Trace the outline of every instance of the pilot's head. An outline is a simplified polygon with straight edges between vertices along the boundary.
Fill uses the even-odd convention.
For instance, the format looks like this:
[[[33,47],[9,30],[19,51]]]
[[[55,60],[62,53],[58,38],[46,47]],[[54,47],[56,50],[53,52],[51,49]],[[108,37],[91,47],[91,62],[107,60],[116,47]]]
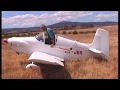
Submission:
[[[45,31],[47,29],[45,25],[43,23],[40,27],[41,32],[42,31]]]

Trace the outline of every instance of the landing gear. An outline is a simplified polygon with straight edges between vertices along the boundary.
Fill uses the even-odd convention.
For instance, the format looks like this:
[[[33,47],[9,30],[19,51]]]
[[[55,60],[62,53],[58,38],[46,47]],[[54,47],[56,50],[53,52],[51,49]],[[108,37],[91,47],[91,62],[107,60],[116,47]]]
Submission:
[[[30,68],[34,68],[39,67],[37,65],[33,64],[33,61],[32,64],[28,64],[26,67],[26,69]]]
[[[15,52],[18,54],[19,56],[19,52]]]

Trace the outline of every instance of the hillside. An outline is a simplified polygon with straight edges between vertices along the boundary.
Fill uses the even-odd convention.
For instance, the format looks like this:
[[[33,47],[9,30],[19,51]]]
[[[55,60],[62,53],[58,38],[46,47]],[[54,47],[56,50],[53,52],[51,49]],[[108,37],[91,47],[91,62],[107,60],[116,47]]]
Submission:
[[[65,26],[69,26],[73,25],[80,26],[84,24],[91,24],[95,26],[102,26],[115,25],[119,23],[117,22],[112,22],[108,21],[104,22],[71,22],[67,21],[64,21],[54,24],[48,26],[48,27],[53,28],[57,28]]]
[[[64,21],[50,25],[46,26],[52,28],[61,28],[67,26],[73,26],[71,25],[76,26],[88,25],[99,26],[105,26],[112,25],[116,25],[119,23],[117,22],[112,22],[108,21],[104,22],[73,22],[67,21]],[[28,28],[12,28],[2,29],[2,34],[8,33],[12,33],[15,32],[13,33],[25,32],[34,31],[38,31],[39,29],[39,27],[30,27]]]

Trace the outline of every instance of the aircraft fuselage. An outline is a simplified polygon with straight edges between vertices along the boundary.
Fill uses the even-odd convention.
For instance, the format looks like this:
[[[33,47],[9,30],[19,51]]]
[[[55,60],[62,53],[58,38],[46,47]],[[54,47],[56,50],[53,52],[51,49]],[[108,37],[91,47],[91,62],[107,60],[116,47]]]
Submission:
[[[86,44],[75,41],[60,37],[58,39],[55,46],[52,48],[51,49],[50,45],[46,44],[41,40],[39,41],[34,37],[12,37],[14,38],[10,38],[8,39],[9,47],[16,52],[20,52],[28,54],[32,54],[34,51],[38,51],[46,53],[52,55],[65,59],[82,58],[89,58],[94,56],[96,55],[92,53],[94,52],[89,51],[89,44]]]

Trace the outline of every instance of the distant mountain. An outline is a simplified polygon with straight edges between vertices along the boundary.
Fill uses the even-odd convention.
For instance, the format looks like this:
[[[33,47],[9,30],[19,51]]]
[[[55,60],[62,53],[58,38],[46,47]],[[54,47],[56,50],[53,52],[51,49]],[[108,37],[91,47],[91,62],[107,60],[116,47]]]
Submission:
[[[73,22],[67,21],[63,21],[61,22],[50,25],[49,25],[46,27],[53,28],[60,28],[65,26],[69,26],[73,25],[80,26],[84,24],[92,24],[94,26],[101,26],[114,25],[118,25],[118,22],[107,21],[105,22]],[[38,31],[40,27],[31,27],[27,28],[14,28],[2,29],[2,34],[10,32],[8,33],[12,32],[10,33],[14,32],[16,33],[17,32],[25,32],[34,31]]]
[[[40,29],[40,27],[32,27],[28,28],[12,28],[2,29],[2,34],[7,33],[12,33],[15,32],[13,33],[23,32],[36,31]]]
[[[67,21],[64,21],[54,24],[48,26],[48,27],[53,28],[59,28],[65,26],[69,26],[73,25],[80,26],[83,24],[91,24],[95,26],[104,26],[113,25],[117,25],[119,23],[117,22],[108,21],[102,22],[73,22]]]

